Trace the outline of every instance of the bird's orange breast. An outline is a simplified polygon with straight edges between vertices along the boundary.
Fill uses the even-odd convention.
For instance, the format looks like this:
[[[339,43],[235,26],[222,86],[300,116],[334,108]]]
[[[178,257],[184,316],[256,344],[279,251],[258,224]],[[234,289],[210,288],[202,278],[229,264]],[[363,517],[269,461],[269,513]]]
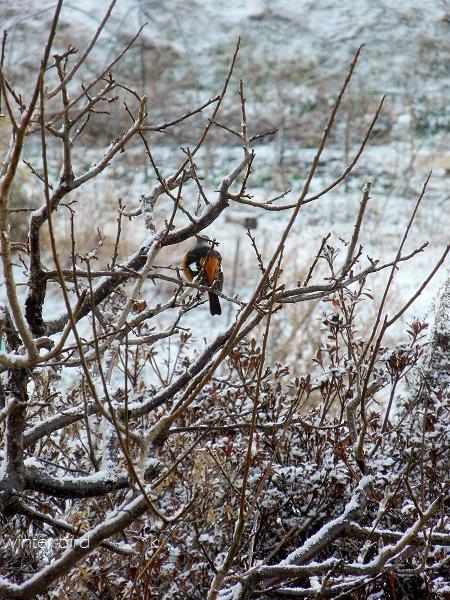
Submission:
[[[219,264],[219,260],[214,257],[210,257],[207,260],[203,259],[202,262],[202,267],[204,271],[206,278],[207,283],[210,287],[214,281],[217,268]]]

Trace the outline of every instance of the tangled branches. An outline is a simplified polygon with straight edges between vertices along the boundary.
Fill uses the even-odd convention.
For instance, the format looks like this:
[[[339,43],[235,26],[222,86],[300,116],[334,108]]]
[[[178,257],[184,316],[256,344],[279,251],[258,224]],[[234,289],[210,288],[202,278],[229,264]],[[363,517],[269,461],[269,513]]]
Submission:
[[[441,365],[448,352],[448,333],[439,317],[428,352],[426,348],[426,323],[413,322],[405,340],[390,349],[384,343],[386,331],[398,322],[444,262],[448,247],[408,300],[393,315],[387,314],[389,292],[398,267],[425,249],[426,244],[406,253],[404,247],[428,184],[427,178],[392,261],[364,261],[359,239],[372,185],[366,182],[342,263],[326,235],[301,282],[281,282],[286,246],[303,207],[322,198],[349,176],[364,150],[383,105],[383,98],[355,154],[340,176],[316,193],[309,192],[320,160],[360,55],[358,48],[331,111],[298,199],[285,205],[278,203],[287,193],[264,203],[253,201],[248,192],[256,152],[252,145],[264,135],[249,133],[243,81],[239,86],[240,130],[218,121],[237,62],[238,42],[220,93],[165,123],[150,123],[146,98],[113,77],[113,69],[139,36],[140,31],[101,73],[81,85],[78,78],[113,8],[113,1],[93,39],[77,61],[74,47],[51,56],[61,5],[59,1],[29,102],[13,88],[2,68],[0,89],[12,140],[0,170],[0,226],[4,300],[1,305],[0,398],[3,435],[0,507],[4,520],[0,596],[23,599],[61,589],[88,590],[92,597],[148,598],[150,588],[166,598],[335,597],[358,590],[368,592],[424,585],[434,594],[448,565],[443,548],[450,545],[445,514],[445,411],[449,410]],[[184,281],[175,267],[168,272],[156,265],[166,250],[198,235],[221,217],[231,204],[269,212],[291,211],[269,258],[252,238],[259,275],[246,300],[217,291],[235,310],[231,323],[205,345],[195,344],[187,319],[200,304],[207,286]],[[153,168],[153,185],[131,208],[119,203],[116,233],[104,266],[94,268],[105,240],[101,234],[96,248],[81,249],[72,194],[96,179],[133,144],[140,144],[140,158]],[[320,300],[324,308],[322,337],[310,370],[295,378],[287,366],[266,362],[270,337],[286,307]],[[212,129],[226,129],[242,146],[242,156],[220,180],[214,200],[205,185],[198,161]],[[15,243],[11,224],[13,187],[22,157],[38,141],[41,155],[25,162],[34,179],[41,206],[29,214],[27,247]],[[201,134],[170,175],[165,177],[154,156],[153,137],[208,111]],[[105,116],[100,107],[116,102],[123,93],[128,127],[86,168],[82,167],[83,135],[94,119]],[[360,333],[360,306],[371,301],[366,282],[379,271],[387,272],[387,283],[367,336]],[[125,219],[141,222],[146,235],[123,260],[119,252]],[[63,206],[70,211],[70,239],[65,244],[57,233],[57,210]],[[177,347],[176,357],[160,362],[166,344]],[[318,265],[328,268],[327,278],[317,275]],[[409,376],[406,396],[398,393]],[[191,201],[193,190],[199,199],[195,207]],[[52,161],[58,155],[57,173]]]

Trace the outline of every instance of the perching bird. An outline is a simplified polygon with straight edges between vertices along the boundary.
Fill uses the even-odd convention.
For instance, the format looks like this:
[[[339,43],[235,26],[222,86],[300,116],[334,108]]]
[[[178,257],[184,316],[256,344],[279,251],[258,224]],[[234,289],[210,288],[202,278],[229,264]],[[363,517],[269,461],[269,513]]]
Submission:
[[[192,282],[194,278],[200,275],[198,283],[205,285],[219,291],[222,291],[223,279],[223,274],[221,264],[222,258],[219,252],[205,239],[198,239],[196,245],[185,254],[182,264],[184,275],[188,281]],[[209,301],[209,306],[211,315],[221,315],[221,308],[218,296],[212,291],[208,291]]]

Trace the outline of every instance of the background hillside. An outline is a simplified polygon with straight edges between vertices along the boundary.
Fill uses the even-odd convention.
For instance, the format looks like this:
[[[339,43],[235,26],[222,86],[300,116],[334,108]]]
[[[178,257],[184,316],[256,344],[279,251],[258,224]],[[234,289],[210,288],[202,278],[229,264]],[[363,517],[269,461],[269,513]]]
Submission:
[[[213,94],[221,84],[233,48],[239,35],[243,39],[238,75],[245,80],[249,107],[256,127],[266,122],[273,127],[286,126],[288,140],[303,144],[320,131],[323,103],[333,94],[333,87],[358,45],[365,44],[364,58],[354,79],[352,105],[347,107],[352,116],[360,119],[386,93],[389,97],[380,133],[396,138],[411,127],[423,143],[436,136],[442,139],[450,124],[448,97],[450,89],[450,8],[446,1],[410,1],[398,4],[380,1],[276,1],[228,2],[226,8],[219,3],[198,0],[138,2],[119,0],[87,66],[94,72],[105,66],[117,50],[145,23],[140,39],[114,73],[119,77],[126,74],[128,81],[149,96],[152,116],[164,118]],[[39,59],[39,50],[51,18],[53,2],[22,1],[1,4],[0,23],[8,33],[6,67],[14,83],[25,82]],[[57,43],[62,48],[70,44],[84,48],[101,20],[108,3],[83,0],[76,4],[64,3]]]

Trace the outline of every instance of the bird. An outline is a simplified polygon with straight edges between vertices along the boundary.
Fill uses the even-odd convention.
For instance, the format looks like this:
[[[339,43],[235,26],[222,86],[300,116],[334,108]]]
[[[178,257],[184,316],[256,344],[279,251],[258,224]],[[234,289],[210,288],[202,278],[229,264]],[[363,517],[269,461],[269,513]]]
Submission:
[[[183,272],[187,280],[191,283],[196,277],[200,276],[198,282],[211,288],[208,292],[210,315],[221,315],[221,308],[218,296],[212,290],[222,291],[223,282],[222,261],[221,255],[207,239],[202,238],[198,238],[196,244],[184,255],[182,263]]]

